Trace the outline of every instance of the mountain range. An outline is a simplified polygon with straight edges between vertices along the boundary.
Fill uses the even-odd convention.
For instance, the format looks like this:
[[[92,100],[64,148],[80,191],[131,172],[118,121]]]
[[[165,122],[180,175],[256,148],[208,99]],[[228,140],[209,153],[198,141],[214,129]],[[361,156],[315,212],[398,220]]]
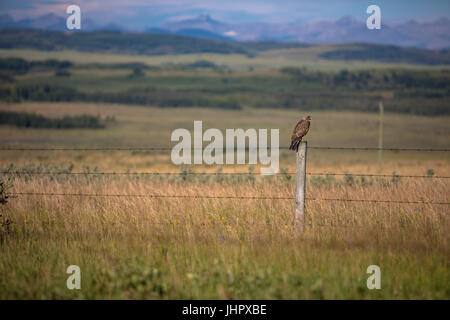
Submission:
[[[450,20],[446,18],[441,18],[431,22],[419,22],[412,20],[398,24],[384,24],[383,22],[380,30],[368,30],[365,21],[361,21],[349,16],[334,20],[311,21],[300,24],[289,23],[279,24],[258,23],[238,24],[232,24],[216,20],[205,13],[197,17],[163,24],[156,28],[150,28],[139,31],[154,34],[171,34],[202,38],[242,41],[265,41],[315,43],[349,43],[360,42],[432,49],[450,49]],[[29,18],[17,21],[8,15],[0,15],[0,27],[35,29],[66,31],[66,18],[51,13],[33,19]],[[92,20],[84,19],[82,23],[82,31],[104,30],[125,32],[138,30],[129,30],[125,27],[117,24],[97,25]]]

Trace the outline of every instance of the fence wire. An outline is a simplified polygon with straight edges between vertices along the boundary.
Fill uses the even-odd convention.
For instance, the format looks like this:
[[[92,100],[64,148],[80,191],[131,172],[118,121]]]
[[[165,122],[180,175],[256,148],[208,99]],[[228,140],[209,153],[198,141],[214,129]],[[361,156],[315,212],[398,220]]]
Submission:
[[[116,147],[81,147],[77,148],[51,147],[38,147],[34,148],[30,147],[0,147],[0,151],[168,151],[174,149],[171,147],[122,147],[124,148]],[[450,149],[442,148],[388,148],[366,147],[340,147],[318,146],[308,146],[307,149],[326,150],[350,150],[357,151],[355,150],[368,151],[389,151],[398,152],[402,151],[421,152],[450,152]],[[233,151],[246,151],[253,150],[253,148],[238,149],[234,148]],[[277,147],[281,150],[289,150],[288,146]],[[203,148],[191,148],[191,150],[203,150]]]
[[[212,199],[233,199],[268,200],[294,200],[294,197],[243,196],[239,196],[217,195],[213,196],[201,195],[171,195],[149,194],[98,194],[76,193],[50,193],[28,192],[15,192],[8,195],[15,196],[21,195],[28,196],[63,196],[86,197],[126,197],[157,198]],[[159,172],[37,172],[15,171],[2,171],[1,174],[32,175],[53,175],[57,174],[62,175],[123,175],[254,175],[254,173],[246,172],[166,172],[163,173]],[[167,151],[173,149],[170,147],[130,147],[118,148],[98,147],[86,148],[82,147],[78,148],[38,147],[34,148],[22,147],[0,147],[0,151]],[[346,147],[308,146],[308,149],[325,150],[379,151],[408,152],[450,152],[450,149],[414,148],[385,148],[363,147]],[[381,203],[412,204],[450,205],[450,202],[395,200],[365,199],[320,198],[307,198],[305,200],[314,201],[360,202]],[[311,176],[349,176],[372,177],[407,178],[449,179],[449,176],[419,175],[375,174],[330,173],[316,172],[317,173],[306,173]],[[295,175],[295,173],[289,172],[281,172],[277,175]],[[250,151],[250,148],[240,149],[234,149],[232,151]],[[278,147],[282,150],[286,150],[290,147]]]
[[[22,195],[29,196],[60,196],[83,197],[129,197],[152,198],[161,198],[208,199],[238,199],[261,200],[294,200],[294,197],[254,196],[248,196],[214,195],[210,196],[206,195],[171,195],[149,194],[99,194],[77,193],[51,193],[29,192],[14,192],[8,194],[12,196]],[[327,201],[350,202],[360,202],[383,203],[412,204],[446,205],[450,205],[450,202],[417,201],[403,200],[390,200],[368,199],[323,198],[316,198],[306,197],[306,200],[313,201]]]
[[[108,175],[149,175],[160,176],[169,175],[177,175],[181,176],[186,175],[217,175],[215,176],[225,175],[258,176],[258,174],[249,172],[44,172],[22,171],[0,171],[0,174],[21,175],[78,175],[76,176],[85,175],[97,176]],[[335,173],[315,172],[305,173],[310,176],[344,176],[367,177],[403,178],[412,178],[435,179],[450,179],[450,176],[419,175],[382,174],[374,174],[352,173]],[[272,175],[295,175],[295,172],[279,172]]]

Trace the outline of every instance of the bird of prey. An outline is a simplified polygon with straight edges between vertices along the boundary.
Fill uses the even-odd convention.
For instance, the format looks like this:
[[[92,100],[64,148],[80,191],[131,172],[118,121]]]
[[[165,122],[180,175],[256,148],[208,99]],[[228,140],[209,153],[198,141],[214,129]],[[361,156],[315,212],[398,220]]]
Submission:
[[[298,148],[302,139],[307,133],[309,129],[310,126],[311,116],[304,116],[297,124],[294,129],[293,132],[291,139],[291,144],[289,148],[289,150],[293,150],[298,151]]]

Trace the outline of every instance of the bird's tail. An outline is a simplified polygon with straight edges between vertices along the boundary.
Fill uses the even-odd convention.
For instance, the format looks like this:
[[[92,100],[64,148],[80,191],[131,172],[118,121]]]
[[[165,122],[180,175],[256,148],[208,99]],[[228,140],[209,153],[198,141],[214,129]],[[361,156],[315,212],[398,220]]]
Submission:
[[[292,141],[290,146],[289,149],[289,150],[293,150],[298,151],[298,148],[301,141],[301,139],[296,140]]]

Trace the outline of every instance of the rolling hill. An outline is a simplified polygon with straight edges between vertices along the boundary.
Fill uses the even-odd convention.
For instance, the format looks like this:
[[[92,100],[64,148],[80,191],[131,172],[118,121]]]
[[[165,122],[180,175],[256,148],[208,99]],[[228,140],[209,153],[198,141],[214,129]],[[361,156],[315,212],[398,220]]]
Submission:
[[[138,55],[155,55],[205,53],[240,54],[252,57],[263,51],[281,49],[303,48],[312,46],[302,43],[265,41],[255,42],[239,42],[222,39],[209,39],[183,35],[155,33],[151,34],[141,33],[127,33],[115,31],[75,32],[65,32],[27,29],[0,29],[0,48],[7,49],[15,49],[22,48],[51,51],[64,50],[73,50],[87,52],[112,53]],[[317,57],[332,60],[351,60],[393,62],[403,62],[415,64],[434,65],[450,64],[450,50],[432,50],[412,48],[404,48],[393,46],[366,44],[354,44],[352,45],[337,45],[335,50],[324,52]],[[199,30],[191,30],[191,35]]]

